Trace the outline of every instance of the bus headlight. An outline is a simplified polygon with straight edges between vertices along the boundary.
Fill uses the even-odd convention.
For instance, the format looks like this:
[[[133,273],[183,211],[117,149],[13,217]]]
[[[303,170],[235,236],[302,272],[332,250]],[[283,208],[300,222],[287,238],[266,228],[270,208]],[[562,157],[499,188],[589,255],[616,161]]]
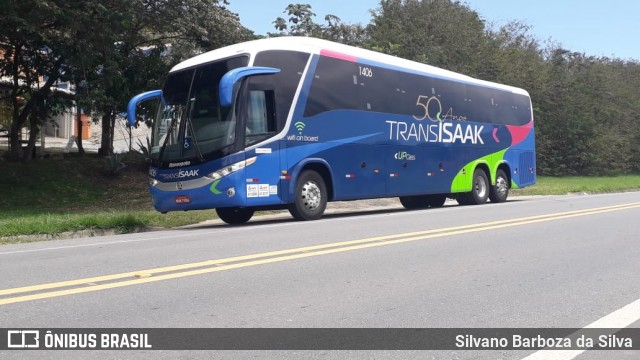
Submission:
[[[209,174],[207,177],[217,180],[227,176],[244,168],[251,165],[256,162],[256,157],[255,157],[227,166]]]

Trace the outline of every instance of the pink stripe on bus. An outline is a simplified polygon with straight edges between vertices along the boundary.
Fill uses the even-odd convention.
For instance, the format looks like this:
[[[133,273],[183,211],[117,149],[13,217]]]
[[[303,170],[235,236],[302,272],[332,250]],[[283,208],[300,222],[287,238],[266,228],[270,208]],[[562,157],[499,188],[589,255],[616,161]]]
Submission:
[[[357,62],[357,57],[344,54],[328,50],[321,50],[319,55],[334,58],[351,62]]]
[[[531,131],[533,127],[533,119],[529,123],[522,126],[518,126],[508,125],[506,126],[511,134],[512,138],[512,142],[511,146],[514,146],[524,141]]]

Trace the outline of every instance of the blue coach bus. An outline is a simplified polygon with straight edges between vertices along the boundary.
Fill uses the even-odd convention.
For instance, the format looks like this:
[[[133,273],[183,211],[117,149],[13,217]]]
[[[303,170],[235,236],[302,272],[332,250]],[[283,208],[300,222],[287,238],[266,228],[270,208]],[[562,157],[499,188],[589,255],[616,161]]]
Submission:
[[[527,92],[517,88],[475,79],[461,74],[379,53],[313,38],[281,37],[241,43],[205,53],[180,63],[171,70],[162,89],[143,93],[131,99],[128,109],[129,124],[135,124],[138,104],[153,99],[158,104],[152,130],[151,146],[150,189],[155,209],[161,212],[214,208],[223,221],[234,225],[248,221],[257,209],[288,209],[295,219],[314,220],[322,216],[328,201],[398,197],[405,208],[441,207],[449,196],[464,205],[506,201],[510,189],[533,185],[536,180],[534,128],[531,102]]]

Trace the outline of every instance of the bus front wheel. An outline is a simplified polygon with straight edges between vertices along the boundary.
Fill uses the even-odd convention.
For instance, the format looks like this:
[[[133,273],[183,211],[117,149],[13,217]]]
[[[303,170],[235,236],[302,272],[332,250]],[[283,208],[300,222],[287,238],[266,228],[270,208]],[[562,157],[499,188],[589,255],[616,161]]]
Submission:
[[[226,223],[232,225],[242,224],[248,222],[254,214],[254,209],[248,208],[230,207],[232,208],[215,208],[216,212],[220,219]]]
[[[289,211],[295,219],[303,221],[320,219],[325,211],[328,199],[328,195],[326,185],[321,175],[315,171],[311,170],[306,170],[301,173],[296,183],[295,192],[295,198],[294,203],[289,206]]]

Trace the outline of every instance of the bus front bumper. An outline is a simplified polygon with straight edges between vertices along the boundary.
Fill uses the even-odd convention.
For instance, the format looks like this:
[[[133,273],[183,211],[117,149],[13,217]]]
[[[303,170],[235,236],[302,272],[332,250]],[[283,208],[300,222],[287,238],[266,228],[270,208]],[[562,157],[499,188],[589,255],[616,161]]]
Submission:
[[[154,179],[149,185],[154,207],[158,212],[180,211],[210,209],[222,207],[241,207],[246,206],[246,189],[236,185],[240,182],[235,177],[241,178],[242,174],[236,173],[224,178],[215,180],[208,177],[203,177],[185,181],[169,182],[161,182]]]

